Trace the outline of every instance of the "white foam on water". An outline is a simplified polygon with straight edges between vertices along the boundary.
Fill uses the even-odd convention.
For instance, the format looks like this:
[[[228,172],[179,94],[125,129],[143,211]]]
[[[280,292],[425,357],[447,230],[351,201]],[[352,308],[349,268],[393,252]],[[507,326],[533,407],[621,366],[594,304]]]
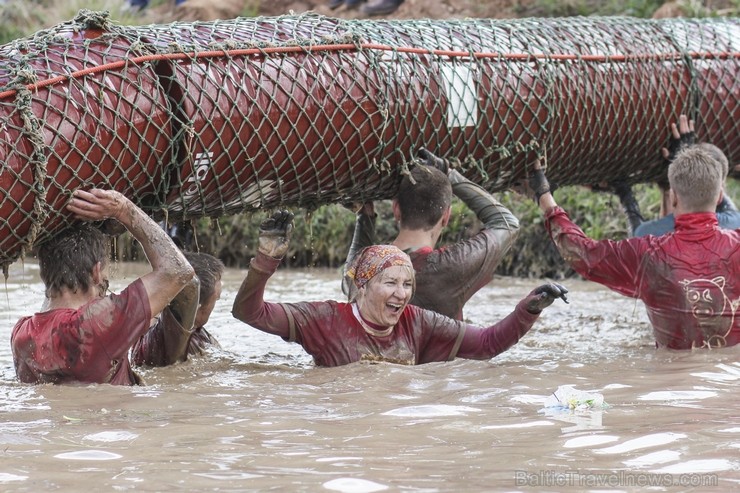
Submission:
[[[342,492],[343,493],[370,493],[388,490],[388,486],[383,485],[375,482],[356,478],[339,478],[337,479],[331,480],[323,484],[323,487],[329,490]]]

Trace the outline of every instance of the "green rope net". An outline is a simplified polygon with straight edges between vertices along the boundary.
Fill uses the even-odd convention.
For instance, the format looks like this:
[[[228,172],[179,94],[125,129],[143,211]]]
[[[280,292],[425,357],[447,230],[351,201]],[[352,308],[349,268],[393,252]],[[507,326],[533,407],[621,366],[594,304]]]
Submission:
[[[109,22],[106,13],[83,11],[73,20],[0,47],[0,264],[6,268],[26,250],[73,223],[64,206],[75,189],[94,186],[119,190],[155,217],[173,220],[229,215],[278,205],[311,208],[328,203],[390,198],[420,146],[452,160],[462,173],[492,191],[503,190],[524,177],[535,156],[547,154],[549,179],[560,184],[588,184],[620,178],[632,183],[656,180],[665,172],[658,150],[668,141],[669,126],[682,112],[695,119],[699,138],[719,146],[734,163],[740,156],[740,20],[731,18],[650,20],[605,18],[439,21],[345,21],[312,14],[211,22],[125,27]]]

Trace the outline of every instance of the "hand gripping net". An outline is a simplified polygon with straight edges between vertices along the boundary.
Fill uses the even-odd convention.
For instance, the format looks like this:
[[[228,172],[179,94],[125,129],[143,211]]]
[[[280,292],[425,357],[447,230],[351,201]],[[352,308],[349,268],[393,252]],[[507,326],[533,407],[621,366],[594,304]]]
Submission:
[[[64,206],[75,189],[94,186],[119,190],[152,215],[173,220],[232,214],[280,205],[313,208],[325,203],[390,198],[420,145],[452,160],[467,177],[496,192],[523,178],[534,157],[547,152],[550,180],[562,184],[584,184],[619,178],[635,183],[657,179],[664,171],[658,150],[667,142],[670,124],[683,112],[696,120],[698,138],[718,145],[734,163],[740,156],[740,19],[644,20],[625,18],[584,18],[442,21],[345,21],[312,14],[211,22],[125,27],[111,23],[105,14],[83,11],[74,20],[0,47],[0,262],[5,268],[30,247],[73,223]]]

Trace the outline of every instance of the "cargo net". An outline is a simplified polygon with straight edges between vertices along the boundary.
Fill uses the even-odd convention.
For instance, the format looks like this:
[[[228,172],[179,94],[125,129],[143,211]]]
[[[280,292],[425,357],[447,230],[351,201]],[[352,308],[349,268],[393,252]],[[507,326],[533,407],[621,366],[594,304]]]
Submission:
[[[389,198],[421,146],[451,160],[464,175],[492,191],[504,190],[525,176],[534,158],[546,154],[550,180],[562,184],[588,184],[620,178],[632,183],[656,180],[666,172],[658,151],[668,140],[670,123],[683,113],[695,119],[699,138],[717,145],[736,163],[740,154],[740,23],[739,19],[660,20],[605,18],[439,21],[344,21],[311,14],[212,22],[124,27],[111,22],[105,13],[82,11],[71,21],[0,47],[0,263],[5,267],[33,246],[74,222],[64,208],[74,189],[100,187],[121,191],[154,217],[175,220],[228,215],[281,205],[311,209],[323,204]]]

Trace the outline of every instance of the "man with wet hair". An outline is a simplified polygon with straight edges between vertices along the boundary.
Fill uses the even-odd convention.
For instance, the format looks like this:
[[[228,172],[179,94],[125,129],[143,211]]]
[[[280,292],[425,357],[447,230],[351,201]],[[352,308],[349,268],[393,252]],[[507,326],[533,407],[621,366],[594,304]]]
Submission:
[[[99,189],[75,191],[66,208],[79,219],[89,221],[113,219],[123,225],[141,245],[153,270],[135,280],[119,294],[108,294],[109,244],[103,232],[85,223],[70,227],[39,247],[38,254],[41,278],[45,285],[47,301],[41,311],[21,319],[12,330],[11,345],[16,373],[20,381],[27,383],[106,383],[122,385],[141,383],[139,377],[132,371],[128,356],[129,351],[137,339],[149,329],[152,314],[161,312],[175,296],[194,276],[193,269],[165,232],[140,209],[119,192]]]
[[[692,146],[679,152],[668,169],[669,194],[675,217],[675,232],[662,236],[648,236],[617,241],[606,240],[596,241],[587,237],[553,198],[543,169],[538,160],[528,184],[536,202],[544,213],[549,233],[564,259],[584,278],[600,283],[624,295],[643,300],[653,328],[657,346],[678,349],[731,346],[740,343],[740,231],[719,229],[715,208],[722,198],[723,174],[712,155],[702,146]]]
[[[204,327],[221,295],[222,287],[222,277],[225,267],[219,259],[206,253],[186,252],[185,256],[197,275],[173,300],[155,320],[153,325],[136,343],[132,352],[132,360],[135,366],[144,365],[156,367],[166,366],[187,360],[188,356],[202,356],[208,346],[220,347],[217,341]]]
[[[513,214],[483,188],[473,183],[450,167],[447,161],[422,148],[418,153],[421,163],[411,169],[410,174],[402,179],[393,204],[393,213],[399,227],[398,235],[392,243],[410,256],[416,273],[417,288],[411,303],[458,320],[463,320],[463,306],[480,289],[492,280],[496,268],[515,240],[519,230],[519,222]],[[453,194],[465,203],[476,215],[483,225],[482,230],[471,237],[451,245],[435,247],[450,218]],[[373,202],[367,202],[357,213],[355,231],[345,266],[345,271],[361,248],[376,243],[374,222],[375,216]],[[343,292],[352,298],[352,284],[345,274],[343,282]]]

